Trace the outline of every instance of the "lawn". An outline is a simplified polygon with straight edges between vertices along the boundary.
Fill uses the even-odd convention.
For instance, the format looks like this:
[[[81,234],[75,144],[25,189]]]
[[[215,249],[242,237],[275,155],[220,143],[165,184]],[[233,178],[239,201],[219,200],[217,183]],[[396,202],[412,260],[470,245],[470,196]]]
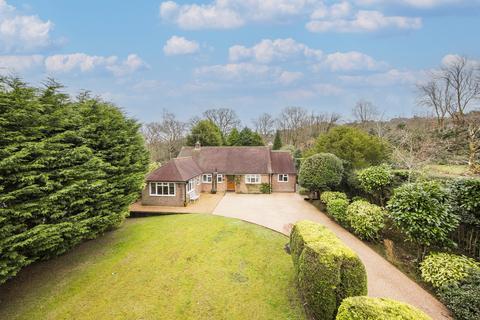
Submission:
[[[288,240],[285,236],[264,228],[237,220],[209,215],[171,215],[158,217],[128,219],[122,227],[95,240],[84,243],[67,254],[49,261],[37,263],[21,272],[17,277],[0,288],[0,319],[306,319],[294,282],[293,265],[290,257],[283,249]]]

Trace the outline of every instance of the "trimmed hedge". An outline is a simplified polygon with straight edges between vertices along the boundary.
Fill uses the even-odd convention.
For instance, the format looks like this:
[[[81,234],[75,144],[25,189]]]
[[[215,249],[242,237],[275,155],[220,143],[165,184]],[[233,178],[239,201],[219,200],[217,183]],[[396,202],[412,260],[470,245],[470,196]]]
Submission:
[[[382,208],[363,200],[359,200],[350,204],[347,209],[347,219],[350,226],[357,235],[362,239],[371,240],[377,239],[380,231],[385,227],[385,217],[386,215]]]
[[[341,198],[337,198],[337,199],[330,200],[327,205],[327,211],[329,215],[342,224],[346,224],[348,223],[347,218],[347,209],[349,205],[349,201]]]
[[[480,264],[473,259],[463,256],[446,253],[432,253],[426,257],[420,266],[421,274],[424,281],[431,284],[437,288],[451,284],[456,284],[467,276],[470,270],[473,269],[480,270]]]
[[[460,216],[461,222],[473,226],[480,227],[480,179],[458,179],[449,185],[450,193],[450,202],[452,211]]]
[[[348,198],[346,194],[341,192],[331,191],[324,191],[320,196],[320,200],[327,205],[330,201],[338,199],[348,200]]]
[[[330,153],[320,153],[311,156],[303,160],[298,175],[298,181],[300,186],[307,188],[311,191],[316,191],[329,190],[338,186],[342,180],[344,169],[342,160]]]
[[[431,318],[418,309],[408,304],[393,300],[384,298],[375,298],[363,296],[353,297],[344,299],[338,311],[336,320],[386,320],[390,319],[407,320],[431,320]]]
[[[367,277],[364,265],[356,254],[342,243],[333,233],[321,225],[310,221],[299,221],[294,227],[290,236],[290,245],[292,257],[295,268],[299,289],[309,310],[315,319],[334,320],[339,305],[344,298],[352,296],[363,295],[367,294]]]

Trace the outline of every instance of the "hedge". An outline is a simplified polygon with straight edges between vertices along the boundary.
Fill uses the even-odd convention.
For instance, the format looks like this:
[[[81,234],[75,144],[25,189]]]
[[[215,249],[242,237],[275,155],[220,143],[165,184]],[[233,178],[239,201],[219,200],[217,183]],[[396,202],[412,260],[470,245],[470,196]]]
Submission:
[[[347,297],[367,294],[367,277],[365,267],[357,255],[347,247],[330,231],[321,225],[310,221],[299,221],[294,227],[290,236],[290,246],[299,288],[309,311],[315,319],[322,319],[327,320],[334,319],[341,301]]]
[[[348,200],[348,198],[346,194],[341,192],[331,191],[324,191],[320,196],[320,200],[327,205],[332,200],[339,199]]]
[[[460,216],[461,222],[473,226],[480,227],[480,179],[458,179],[449,185],[450,193],[450,200],[452,211]]]
[[[311,156],[303,160],[303,161],[298,174],[298,179],[299,185],[308,189],[311,191],[318,191],[329,190],[338,186],[342,180],[344,169],[342,160],[330,153],[320,153]]]
[[[375,298],[364,296],[357,297],[351,297],[344,299],[338,311],[336,320],[385,320],[389,319],[408,320],[431,320],[431,318],[418,309],[408,304],[393,300],[384,298]]]
[[[347,209],[349,205],[349,204],[348,200],[347,200],[339,198],[338,199],[334,199],[329,201],[327,205],[327,213],[331,216],[337,221],[343,225],[348,224],[347,215]]]
[[[0,78],[0,283],[16,275],[21,268],[35,261],[47,259],[65,252],[85,239],[91,239],[120,224],[129,213],[128,207],[138,196],[143,186],[148,164],[148,155],[136,121],[128,118],[115,106],[89,97],[84,93],[77,101],[60,92],[61,86],[53,81],[48,82],[45,88],[34,88],[15,78]]]
[[[359,237],[366,240],[373,240],[378,238],[379,232],[383,229],[386,215],[382,208],[376,205],[370,203],[364,200],[357,200],[350,204],[347,209],[346,217],[350,226]]]

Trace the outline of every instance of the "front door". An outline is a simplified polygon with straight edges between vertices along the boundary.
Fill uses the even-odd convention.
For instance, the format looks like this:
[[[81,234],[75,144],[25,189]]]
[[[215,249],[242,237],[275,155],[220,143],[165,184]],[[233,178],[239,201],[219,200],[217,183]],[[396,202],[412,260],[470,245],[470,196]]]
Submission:
[[[235,176],[231,175],[227,175],[227,191],[235,191]]]

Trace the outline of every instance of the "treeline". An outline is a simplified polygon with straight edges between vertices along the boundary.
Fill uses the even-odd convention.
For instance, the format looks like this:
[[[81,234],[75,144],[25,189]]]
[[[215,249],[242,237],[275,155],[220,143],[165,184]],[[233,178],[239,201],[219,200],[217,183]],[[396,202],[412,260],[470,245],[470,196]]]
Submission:
[[[23,267],[33,262],[61,254],[86,239],[90,239],[120,224],[128,214],[128,207],[137,197],[143,185],[148,163],[148,155],[136,121],[128,118],[115,106],[83,93],[74,99],[61,92],[62,86],[51,79],[42,88],[32,87],[16,78],[0,78],[0,284],[12,277]]]

